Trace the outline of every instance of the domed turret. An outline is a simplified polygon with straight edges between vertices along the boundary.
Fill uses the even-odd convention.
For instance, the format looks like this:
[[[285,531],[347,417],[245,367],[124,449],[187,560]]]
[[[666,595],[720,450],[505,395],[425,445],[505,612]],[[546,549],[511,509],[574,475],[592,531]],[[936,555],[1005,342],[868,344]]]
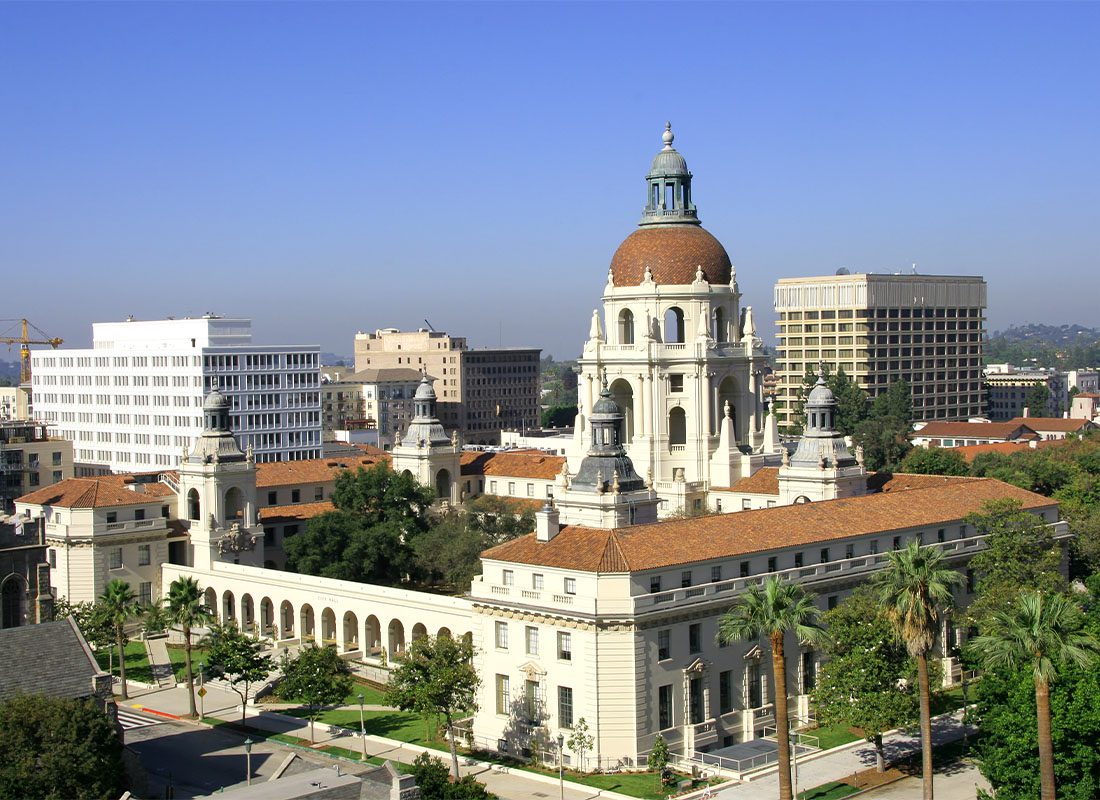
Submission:
[[[424,374],[414,396],[414,417],[402,441],[402,446],[415,447],[422,445],[433,446],[450,444],[450,440],[436,415],[436,405],[437,397],[430,378]]]
[[[591,445],[576,474],[570,483],[574,489],[595,492],[603,492],[611,488],[615,491],[627,492],[645,489],[645,482],[636,472],[632,463],[623,446],[621,435],[624,419],[622,410],[612,397],[606,382],[594,406],[590,419],[592,438]]]

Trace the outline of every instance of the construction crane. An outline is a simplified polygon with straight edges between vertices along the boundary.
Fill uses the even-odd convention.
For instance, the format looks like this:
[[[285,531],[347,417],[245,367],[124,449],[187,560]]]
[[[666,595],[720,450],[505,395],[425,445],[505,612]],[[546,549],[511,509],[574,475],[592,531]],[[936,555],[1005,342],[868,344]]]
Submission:
[[[17,319],[15,320],[0,320],[0,323],[11,322],[15,324],[3,331],[4,335],[11,332],[13,328],[19,326],[21,330],[21,336],[13,337],[5,335],[0,337],[0,342],[8,345],[10,350],[11,345],[20,344],[20,383],[30,382],[30,345],[34,344],[43,345],[48,345],[55,349],[63,343],[63,339],[49,336],[26,319]],[[29,329],[42,338],[36,339],[29,338]]]

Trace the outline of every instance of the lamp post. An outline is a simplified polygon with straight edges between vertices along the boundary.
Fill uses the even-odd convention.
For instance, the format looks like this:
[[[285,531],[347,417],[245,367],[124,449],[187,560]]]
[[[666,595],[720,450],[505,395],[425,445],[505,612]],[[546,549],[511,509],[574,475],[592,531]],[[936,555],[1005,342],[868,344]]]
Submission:
[[[563,762],[564,735],[560,733],[557,737],[559,759],[559,778],[560,796],[561,800],[564,800]]]
[[[251,750],[253,742],[249,737],[243,742],[246,754],[247,785],[251,785],[252,774],[251,767]]]
[[[204,680],[203,681],[204,671],[204,662],[200,661],[198,665],[199,669],[199,691],[198,691],[200,706],[200,722],[204,719],[205,715],[204,710],[204,701],[205,691],[203,686]]]
[[[358,697],[360,712],[360,732],[362,752],[362,755],[364,762],[367,758],[365,739],[364,712],[364,695],[359,692]]]

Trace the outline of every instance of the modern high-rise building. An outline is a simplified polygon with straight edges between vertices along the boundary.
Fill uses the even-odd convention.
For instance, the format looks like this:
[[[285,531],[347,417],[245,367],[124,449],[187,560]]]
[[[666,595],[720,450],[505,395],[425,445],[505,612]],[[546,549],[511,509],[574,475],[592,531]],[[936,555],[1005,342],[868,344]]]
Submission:
[[[437,409],[438,419],[447,431],[459,430],[465,440],[472,443],[491,444],[499,443],[501,430],[519,430],[538,427],[540,410],[540,365],[541,351],[537,348],[468,348],[465,337],[456,337],[434,330],[401,331],[393,327],[369,333],[357,332],[354,343],[355,370],[411,368],[423,371],[435,378],[434,387],[438,397]]]
[[[779,279],[773,293],[779,331],[775,366],[778,377],[776,408],[780,427],[796,424],[795,416],[807,369],[816,370],[822,362],[834,372],[842,368],[872,399],[901,378],[911,385],[915,420],[962,419],[983,414],[982,359],[987,285],[982,277],[911,274],[846,274],[830,276]]]
[[[93,348],[36,352],[32,354],[34,413],[62,437],[73,442],[77,476],[112,471],[139,471],[176,466],[201,433],[203,396],[215,387],[231,399],[231,426],[242,450],[251,447],[258,462],[317,458],[321,456],[320,359],[319,346],[263,346],[252,344],[251,320],[223,318],[209,314],[199,318],[93,324]]]

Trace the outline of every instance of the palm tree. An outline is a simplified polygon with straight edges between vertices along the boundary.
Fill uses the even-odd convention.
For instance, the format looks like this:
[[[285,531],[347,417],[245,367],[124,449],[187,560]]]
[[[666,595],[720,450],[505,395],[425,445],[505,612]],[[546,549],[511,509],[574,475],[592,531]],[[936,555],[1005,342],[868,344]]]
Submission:
[[[935,642],[941,609],[952,604],[952,587],[963,579],[959,574],[947,565],[943,554],[939,549],[923,548],[915,538],[903,549],[888,553],[888,564],[885,570],[877,574],[874,581],[880,601],[885,608],[885,614],[917,663],[922,752],[923,800],[933,800],[933,781],[929,678],[927,657]]]
[[[99,599],[108,620],[114,629],[119,658],[121,690],[121,698],[128,699],[125,669],[124,650],[126,642],[124,627],[128,620],[139,612],[137,599],[131,587],[126,581],[115,578],[108,583]]]
[[[168,598],[168,615],[172,622],[181,626],[184,642],[186,672],[188,688],[189,713],[192,718],[196,716],[192,659],[192,628],[208,625],[214,620],[213,614],[202,602],[202,592],[196,580],[191,577],[179,577],[170,584]]]
[[[787,632],[793,632],[802,644],[820,641],[824,632],[816,621],[819,611],[813,602],[813,595],[805,592],[797,585],[773,576],[764,581],[763,587],[752,586],[719,620],[719,639],[727,643],[766,637],[771,644],[780,787],[780,800],[792,800],[789,724],[784,639]]]
[[[1032,668],[1036,703],[1041,790],[1041,800],[1055,800],[1055,780],[1052,743],[1049,686],[1056,679],[1059,666],[1070,662],[1086,668],[1095,662],[1100,651],[1100,642],[1083,630],[1083,617],[1074,603],[1062,595],[1045,595],[1036,591],[1024,591],[1019,595],[1017,603],[1009,609],[994,614],[988,633],[975,638],[970,644],[987,668],[1006,668],[1012,671],[1029,664]]]

